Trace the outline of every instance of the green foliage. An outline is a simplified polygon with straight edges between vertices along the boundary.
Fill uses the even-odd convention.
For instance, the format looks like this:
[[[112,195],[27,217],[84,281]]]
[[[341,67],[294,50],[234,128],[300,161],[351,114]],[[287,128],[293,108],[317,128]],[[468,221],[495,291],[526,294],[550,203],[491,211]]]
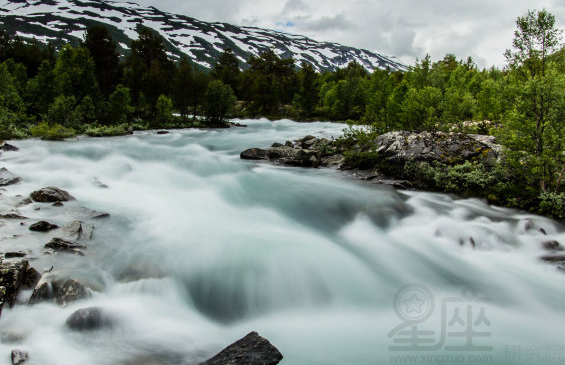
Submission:
[[[217,125],[225,123],[229,115],[234,109],[237,100],[230,86],[225,84],[219,80],[214,80],[209,83],[205,96],[205,103],[204,114],[206,118],[206,123],[209,125]]]
[[[107,126],[103,125],[90,126],[85,130],[84,134],[85,134],[91,137],[101,137],[120,136],[128,134],[129,128],[129,124],[121,124],[117,125],[111,125]]]
[[[156,105],[156,120],[157,125],[166,125],[171,122],[172,118],[173,103],[171,99],[165,95],[160,95],[157,100]]]
[[[565,193],[543,192],[539,197],[540,201],[539,206],[539,213],[551,216],[556,218],[565,219]]]
[[[45,122],[43,122],[30,128],[31,135],[34,137],[39,138],[46,140],[62,140],[76,136],[76,133],[74,129],[65,127],[59,124],[53,124],[51,125]]]

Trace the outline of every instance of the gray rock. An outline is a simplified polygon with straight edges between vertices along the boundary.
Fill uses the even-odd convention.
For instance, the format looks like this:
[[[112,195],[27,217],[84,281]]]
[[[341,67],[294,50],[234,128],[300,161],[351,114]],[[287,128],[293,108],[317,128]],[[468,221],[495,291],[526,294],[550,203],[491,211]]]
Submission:
[[[65,240],[61,238],[54,238],[48,243],[43,247],[56,251],[60,251],[73,253],[82,254],[82,249],[86,249],[86,246],[85,246],[73,241]]]
[[[5,214],[0,214],[0,219],[27,219],[27,217],[21,215],[16,213],[7,213]]]
[[[33,203],[33,202],[30,198],[26,198],[22,200],[16,205],[16,207],[20,207],[28,205]]]
[[[278,349],[274,346],[266,339],[258,335],[257,332],[251,332],[243,338],[230,345],[213,357],[198,365],[276,365],[282,360],[283,356]]]
[[[52,224],[46,221],[39,221],[29,226],[29,230],[33,231],[44,232],[50,231],[50,230],[58,228],[58,226],[54,224]]]
[[[546,241],[542,243],[542,248],[549,251],[561,251],[562,249],[562,248],[559,242],[554,240],[550,240],[552,241]]]
[[[80,240],[90,240],[92,237],[94,226],[84,225],[81,221],[73,221],[67,224],[61,228],[58,232],[58,236],[62,238],[71,240],[75,241]]]
[[[11,360],[13,365],[20,365],[25,363],[28,361],[29,357],[28,353],[24,351],[16,349],[13,349],[11,353]]]
[[[4,143],[0,146],[0,150],[3,151],[8,152],[13,151],[11,152],[19,151],[19,148],[10,144],[6,143]]]
[[[250,148],[240,153],[240,157],[241,159],[252,160],[259,160],[266,159],[266,152],[264,149],[256,148]]]
[[[170,132],[166,130],[160,130],[156,132],[156,134],[161,135],[169,134]]]
[[[65,281],[59,289],[57,293],[56,298],[57,303],[61,306],[66,306],[68,303],[88,298],[90,295],[86,287],[77,281],[72,279],[70,279]]]
[[[24,259],[6,259],[0,263],[0,314],[3,307],[7,303],[11,308],[16,302],[17,296],[22,288],[26,288],[37,279],[36,274],[38,272],[31,268],[28,261]]]
[[[7,186],[16,184],[20,182],[21,182],[21,178],[13,174],[5,168],[0,168],[0,186]]]
[[[66,326],[72,330],[77,331],[89,331],[113,327],[113,320],[104,311],[101,307],[89,307],[87,308],[83,308],[76,311],[67,319]]]
[[[25,252],[21,251],[14,251],[12,252],[6,252],[4,255],[4,256],[6,259],[15,258],[21,258],[26,256],[27,255]]]
[[[30,194],[30,198],[34,201],[43,203],[54,202],[60,202],[74,200],[76,199],[66,191],[55,187],[46,187],[39,190],[35,191]]]
[[[39,283],[35,288],[28,302],[29,305],[33,305],[41,302],[48,301],[55,299],[58,287],[56,282],[45,281]]]

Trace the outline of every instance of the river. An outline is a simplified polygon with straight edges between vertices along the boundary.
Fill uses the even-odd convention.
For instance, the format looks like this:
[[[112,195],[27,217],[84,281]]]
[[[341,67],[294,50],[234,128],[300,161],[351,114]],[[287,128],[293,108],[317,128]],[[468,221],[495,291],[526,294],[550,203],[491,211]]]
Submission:
[[[22,197],[43,186],[62,187],[78,199],[62,208],[33,204],[18,209],[21,214],[37,220],[43,218],[61,225],[73,219],[72,210],[81,206],[112,213],[109,219],[86,221],[96,226],[85,257],[61,254],[56,257],[41,255],[46,236],[29,232],[25,226],[9,222],[0,227],[0,244],[3,250],[31,248],[34,268],[68,273],[94,290],[90,299],[60,308],[54,304],[20,305],[3,311],[0,323],[0,364],[8,364],[11,349],[22,348],[30,353],[29,364],[55,365],[142,364],[196,364],[253,330],[270,340],[284,354],[283,365],[425,363],[474,362],[493,363],[563,363],[565,356],[565,274],[538,258],[546,253],[540,244],[553,239],[565,244],[565,230],[557,221],[492,206],[475,199],[459,199],[443,194],[403,191],[351,181],[335,170],[279,167],[259,162],[240,160],[239,153],[249,147],[262,147],[311,134],[328,138],[339,135],[344,126],[339,124],[257,120],[241,120],[249,127],[220,130],[177,130],[163,136],[147,131],[124,137],[47,142],[31,140],[13,142],[22,150],[1,155],[0,165],[24,179],[22,183],[7,188],[0,197],[0,212],[8,211]],[[102,306],[116,319],[113,328],[91,332],[71,332],[64,322],[76,309],[88,306]],[[406,332],[416,327],[427,332],[417,336]],[[14,344],[7,340],[13,333],[22,338]],[[138,281],[127,274],[135,271]]]

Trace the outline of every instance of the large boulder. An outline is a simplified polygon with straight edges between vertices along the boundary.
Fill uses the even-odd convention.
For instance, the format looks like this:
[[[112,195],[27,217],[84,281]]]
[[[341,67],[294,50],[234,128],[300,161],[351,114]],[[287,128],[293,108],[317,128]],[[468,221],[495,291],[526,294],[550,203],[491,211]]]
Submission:
[[[37,271],[29,266],[29,262],[24,259],[6,259],[0,263],[0,313],[5,303],[10,307],[15,305],[18,295],[21,289],[26,289],[33,288],[39,279]]]
[[[377,137],[371,150],[377,152],[379,156],[392,162],[396,162],[403,166],[407,161],[420,161],[431,162],[436,161],[448,164],[461,163],[467,161],[494,161],[498,158],[501,147],[494,143],[494,137],[459,133],[449,133],[437,131],[433,132],[420,132],[398,131],[386,133]]]
[[[89,290],[79,282],[73,279],[62,280],[52,279],[43,279],[36,285],[28,304],[33,305],[42,302],[52,302],[54,301],[61,306],[65,306],[72,302],[89,298],[90,294]]]
[[[83,308],[76,311],[67,319],[66,326],[70,329],[76,331],[89,331],[102,329],[112,327],[113,321],[111,317],[100,307],[89,307],[87,308]]]
[[[21,178],[13,174],[5,168],[0,168],[0,187],[3,186],[7,186],[15,184],[21,182]]]
[[[243,338],[230,345],[213,357],[199,364],[200,365],[276,365],[282,360],[283,356],[278,349],[274,346],[266,339],[258,335],[258,332],[251,332]]]
[[[240,157],[241,159],[254,160],[259,160],[266,159],[266,152],[264,149],[256,148],[250,148],[240,153]]]
[[[56,202],[60,202],[72,200],[76,199],[66,191],[55,187],[46,187],[39,190],[35,191],[30,194],[31,199],[36,202],[46,203],[51,202],[51,203]]]

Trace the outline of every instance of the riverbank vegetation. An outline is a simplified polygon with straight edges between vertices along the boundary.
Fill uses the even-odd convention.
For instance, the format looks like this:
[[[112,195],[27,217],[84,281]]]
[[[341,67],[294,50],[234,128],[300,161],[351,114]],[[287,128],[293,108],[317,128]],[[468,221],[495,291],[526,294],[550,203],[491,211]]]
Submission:
[[[207,71],[185,59],[173,61],[165,51],[162,37],[147,28],[138,27],[138,39],[132,42],[130,54],[118,54],[115,42],[106,28],[99,26],[89,28],[80,46],[67,45],[58,52],[52,47],[22,40],[4,33],[0,33],[0,139],[35,137],[46,139],[63,139],[79,134],[94,136],[122,135],[136,129],[198,127],[224,127],[229,117],[259,117],[346,121],[367,127],[348,131],[339,143],[350,147],[346,156],[353,167],[378,168],[378,153],[359,146],[369,143],[379,134],[397,130],[461,132],[495,135],[505,149],[504,158],[494,168],[477,164],[416,164],[408,166],[406,173],[426,181],[431,189],[487,198],[496,203],[528,209],[561,218],[565,217],[564,177],[565,173],[565,67],[560,32],[555,26],[555,17],[546,11],[531,11],[518,19],[512,48],[506,54],[508,62],[504,68],[479,69],[471,58],[459,60],[452,53],[435,62],[427,56],[404,71],[380,70],[369,72],[360,64],[351,63],[333,72],[318,72],[310,65],[279,57],[270,49],[244,64],[227,48],[211,71]]]

